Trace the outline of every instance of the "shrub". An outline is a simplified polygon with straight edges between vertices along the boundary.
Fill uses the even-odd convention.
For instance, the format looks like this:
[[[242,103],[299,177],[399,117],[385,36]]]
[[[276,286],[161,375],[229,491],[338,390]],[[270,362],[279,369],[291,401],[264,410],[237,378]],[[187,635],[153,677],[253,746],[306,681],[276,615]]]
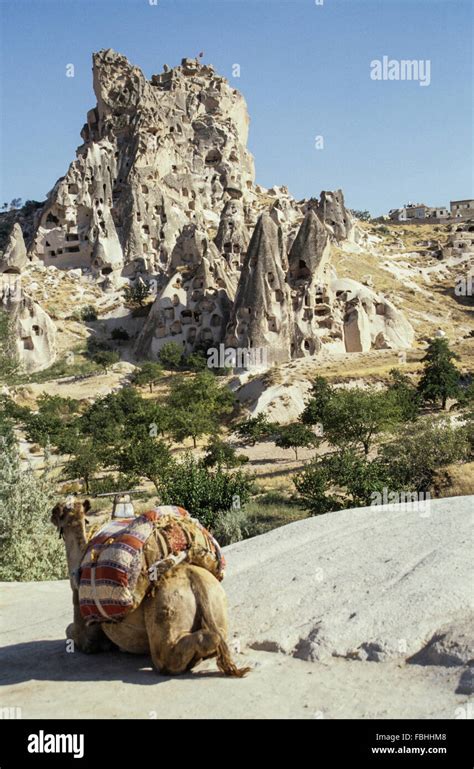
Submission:
[[[88,322],[97,320],[97,313],[93,305],[88,305],[74,311],[71,316],[72,320]]]
[[[436,420],[432,419],[425,423],[417,423],[407,426],[396,439],[382,447],[380,454],[380,459],[387,469],[387,473],[390,477],[391,488],[424,492],[430,491],[435,474],[437,469],[452,463],[465,461],[469,459],[470,451],[468,430],[464,428],[456,428],[444,420]]]
[[[241,471],[227,472],[219,468],[212,470],[205,466],[188,453],[181,462],[172,461],[159,480],[159,491],[162,504],[174,504],[182,506],[207,527],[214,530],[223,514],[233,510],[244,508],[253,491],[253,483],[252,478]]]
[[[197,372],[201,371],[208,370],[207,359],[205,355],[201,352],[195,352],[190,354],[184,358],[184,363],[189,370]]]
[[[16,449],[12,448],[1,452],[0,459],[0,581],[31,581],[67,578],[67,567],[64,546],[50,522],[51,510],[54,504],[50,471],[37,478],[31,467],[25,470],[20,464]]]
[[[134,307],[142,308],[151,292],[151,287],[149,283],[140,278],[139,278],[133,283],[124,287],[124,299],[126,303]]]
[[[219,543],[223,546],[229,545],[247,538],[248,534],[249,520],[247,512],[242,509],[232,509],[224,513],[218,519],[214,530],[214,534]]]
[[[124,341],[128,341],[130,338],[130,336],[126,329],[122,327],[118,327],[113,329],[111,333],[111,339],[119,342]]]
[[[362,221],[370,221],[371,219],[371,215],[369,211],[367,210],[352,210],[351,212],[354,217]]]
[[[177,370],[181,368],[183,360],[183,351],[181,346],[175,342],[168,342],[164,344],[160,350],[158,358],[160,363],[168,370]]]

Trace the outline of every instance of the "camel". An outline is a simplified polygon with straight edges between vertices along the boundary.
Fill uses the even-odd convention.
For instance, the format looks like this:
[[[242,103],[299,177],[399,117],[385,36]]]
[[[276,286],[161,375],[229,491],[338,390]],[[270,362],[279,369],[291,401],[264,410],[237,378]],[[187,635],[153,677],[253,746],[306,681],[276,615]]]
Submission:
[[[92,508],[89,500],[67,504],[57,504],[52,511],[51,521],[58,529],[65,542],[67,561],[73,597],[73,622],[66,630],[66,636],[73,640],[79,650],[86,653],[94,653],[118,647],[122,651],[138,654],[150,653],[156,671],[164,675],[174,675],[188,671],[202,660],[215,657],[220,671],[229,676],[244,677],[250,668],[238,668],[232,659],[227,642],[227,606],[225,592],[217,579],[208,570],[183,562],[173,567],[162,576],[154,589],[149,592],[138,607],[119,623],[105,622],[87,626],[80,613],[78,592],[73,575],[80,564],[87,544],[86,515]]]

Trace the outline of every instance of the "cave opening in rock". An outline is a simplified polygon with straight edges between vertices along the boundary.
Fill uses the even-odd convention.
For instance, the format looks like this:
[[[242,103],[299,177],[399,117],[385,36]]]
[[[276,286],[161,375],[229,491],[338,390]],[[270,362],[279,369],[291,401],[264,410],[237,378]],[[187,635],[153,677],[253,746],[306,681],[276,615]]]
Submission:
[[[205,163],[208,165],[216,165],[220,163],[222,159],[222,156],[218,149],[213,148],[206,154]]]

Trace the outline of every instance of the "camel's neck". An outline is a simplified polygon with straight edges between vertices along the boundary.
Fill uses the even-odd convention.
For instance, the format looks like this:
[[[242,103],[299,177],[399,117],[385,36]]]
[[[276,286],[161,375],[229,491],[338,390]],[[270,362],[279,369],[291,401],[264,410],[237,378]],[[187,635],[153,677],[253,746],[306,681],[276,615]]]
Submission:
[[[69,574],[71,578],[73,573],[79,566],[87,541],[84,521],[82,521],[73,526],[66,527],[63,529],[63,533],[66,549],[66,554]]]

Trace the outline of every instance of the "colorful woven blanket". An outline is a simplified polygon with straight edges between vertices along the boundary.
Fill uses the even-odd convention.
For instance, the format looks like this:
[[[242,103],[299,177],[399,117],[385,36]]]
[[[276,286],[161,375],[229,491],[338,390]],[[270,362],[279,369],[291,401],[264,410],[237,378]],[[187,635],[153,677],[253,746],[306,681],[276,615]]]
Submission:
[[[225,562],[217,542],[207,530],[183,508],[172,506],[161,506],[132,519],[117,519],[106,524],[89,541],[77,575],[80,611],[87,624],[109,621],[120,621],[131,611],[137,607],[164,571],[182,560],[206,568],[221,581],[224,575]]]

